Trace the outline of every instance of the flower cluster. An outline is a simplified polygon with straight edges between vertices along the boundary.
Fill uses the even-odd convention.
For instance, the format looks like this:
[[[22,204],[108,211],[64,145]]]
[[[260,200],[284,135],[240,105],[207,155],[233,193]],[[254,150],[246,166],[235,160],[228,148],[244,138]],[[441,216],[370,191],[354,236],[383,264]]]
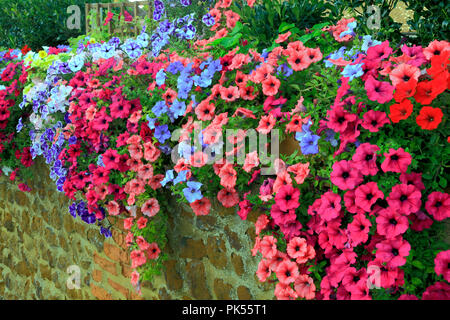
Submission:
[[[448,102],[450,44],[445,41],[434,41],[427,47],[403,46],[400,52],[391,48],[388,41],[379,42],[369,36],[357,37],[355,19],[343,19],[334,26],[316,26],[306,32],[293,28],[283,31],[269,48],[261,53],[234,37],[242,28],[241,17],[231,10],[231,0],[220,0],[202,19],[214,34],[209,38],[194,41],[188,53],[164,49],[173,35],[184,40],[192,40],[196,32],[192,15],[170,21],[164,18],[166,9],[162,1],[155,1],[154,19],[160,22],[154,33],[148,36],[145,26],[137,39],[80,42],[76,51],[63,47],[25,53],[22,61],[11,61],[18,52],[4,53],[6,67],[0,76],[6,84],[0,92],[0,141],[19,141],[14,135],[24,134],[26,144],[14,149],[14,157],[26,168],[37,155],[44,157],[57,188],[73,201],[69,209],[70,214],[90,224],[97,224],[105,237],[111,236],[113,223],[123,223],[133,271],[131,281],[138,289],[140,281],[149,279],[161,267],[170,202],[174,198],[189,204],[195,215],[208,215],[216,199],[224,208],[235,208],[243,221],[257,211],[256,238],[252,254],[261,258],[256,274],[259,280],[275,283],[274,295],[279,299],[366,299],[392,297],[403,299],[449,297],[448,248],[437,242],[428,247],[429,237],[436,236],[450,212],[450,196],[446,190],[449,147],[445,106]],[[272,150],[279,144],[277,132],[285,142],[294,142],[296,152],[280,155]],[[24,88],[28,69],[40,78]],[[0,156],[7,151],[0,142]]]

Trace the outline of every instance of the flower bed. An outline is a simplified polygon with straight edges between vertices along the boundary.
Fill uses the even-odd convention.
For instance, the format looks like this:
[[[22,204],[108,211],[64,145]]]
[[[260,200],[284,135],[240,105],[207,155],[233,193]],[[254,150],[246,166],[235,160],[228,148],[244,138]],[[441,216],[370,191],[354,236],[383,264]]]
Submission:
[[[77,49],[62,47],[27,53],[19,62],[9,61],[2,73],[5,88],[1,90],[0,121],[4,123],[0,137],[7,152],[0,150],[3,165],[12,168],[14,177],[38,155],[45,158],[57,189],[74,201],[68,212],[90,224],[96,224],[106,237],[111,236],[111,222],[123,218],[134,272],[131,280],[139,292],[139,281],[148,280],[161,271],[171,202],[178,201],[188,203],[196,215],[208,215],[214,198],[227,208],[234,207],[243,221],[253,209],[261,213],[255,225],[257,236],[252,254],[262,259],[256,272],[258,280],[276,282],[275,296],[279,299],[426,299],[450,297],[448,262],[450,249],[442,240],[443,222],[450,214],[450,197],[447,189],[449,144],[448,131],[449,42],[435,40],[426,47],[415,46],[396,48],[367,36],[358,37],[353,31],[356,26],[354,19],[342,19],[335,25],[321,24],[305,31],[286,24],[280,26],[279,35],[270,48],[262,52],[255,51],[250,44],[240,41],[244,31],[239,15],[230,10],[231,1],[219,1],[202,20],[216,32],[212,38],[194,41],[189,51],[179,52],[163,48],[173,34],[188,40],[192,38],[192,17],[187,16],[179,21],[162,21],[158,29],[150,36],[144,28],[137,38],[124,41],[114,37],[105,43],[80,42]],[[299,149],[290,154],[276,154],[279,141],[297,141]]]

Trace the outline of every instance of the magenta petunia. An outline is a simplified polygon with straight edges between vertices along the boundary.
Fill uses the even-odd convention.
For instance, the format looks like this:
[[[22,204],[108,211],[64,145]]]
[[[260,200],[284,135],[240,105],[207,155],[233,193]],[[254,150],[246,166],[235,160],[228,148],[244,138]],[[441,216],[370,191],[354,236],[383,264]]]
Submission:
[[[299,202],[300,190],[296,188],[295,188],[291,185],[287,184],[280,187],[275,197],[275,201],[281,210],[286,211],[293,209],[295,209],[299,206]]]
[[[450,217],[450,194],[436,191],[430,194],[426,203],[425,208],[429,214],[433,216],[435,220],[440,221]]]
[[[330,191],[329,191],[322,195],[321,200],[321,205],[318,211],[320,217],[326,221],[330,221],[335,218],[339,216],[341,209],[341,198],[339,194],[334,193]]]
[[[421,200],[421,192],[413,185],[401,184],[393,186],[390,194],[386,199],[389,205],[392,209],[404,214],[408,215],[411,213],[416,212],[420,209],[422,201]]]
[[[355,202],[357,206],[361,208],[366,212],[371,212],[371,206],[379,199],[383,199],[384,195],[382,191],[378,188],[377,182],[370,182],[359,186],[355,191]]]
[[[378,171],[378,167],[376,163],[376,159],[378,155],[377,152],[381,149],[377,145],[373,145],[368,143],[363,143],[357,148],[355,153],[352,158],[353,163],[355,167],[359,169],[360,172],[364,175],[375,175]]]
[[[445,280],[449,282],[450,280],[450,250],[446,250],[448,251],[443,251],[438,253],[436,256],[434,261],[435,265],[435,271],[437,275],[442,275]]]
[[[382,241],[376,245],[377,250],[376,253],[376,258],[382,260],[380,261],[385,262],[387,267],[391,268],[403,266],[406,262],[406,258],[409,254],[411,247],[409,243],[401,237],[398,237],[393,239],[389,239]]]
[[[381,169],[385,172],[394,172],[403,173],[407,171],[408,167],[411,163],[412,159],[412,156],[402,148],[396,149],[390,148],[388,153],[384,153],[385,159],[381,165]]]
[[[391,101],[393,99],[393,95],[394,87],[390,83],[382,81],[377,81],[373,76],[369,76],[365,83],[365,91],[366,89],[368,99],[372,101],[376,101],[381,104]]]
[[[403,234],[408,230],[409,226],[409,222],[407,217],[401,214],[397,210],[388,207],[388,208],[381,210],[378,214],[376,220],[377,226],[377,230],[378,234],[385,236],[387,239],[391,239]]]
[[[330,179],[332,183],[336,185],[341,190],[353,189],[363,181],[363,177],[359,170],[355,168],[352,162],[346,160],[342,160],[333,164],[332,171],[330,175]]]
[[[386,124],[390,123],[390,122],[385,112],[379,111],[370,110],[364,114],[363,117],[362,127],[370,131],[371,132],[378,132],[380,128],[384,126]]]

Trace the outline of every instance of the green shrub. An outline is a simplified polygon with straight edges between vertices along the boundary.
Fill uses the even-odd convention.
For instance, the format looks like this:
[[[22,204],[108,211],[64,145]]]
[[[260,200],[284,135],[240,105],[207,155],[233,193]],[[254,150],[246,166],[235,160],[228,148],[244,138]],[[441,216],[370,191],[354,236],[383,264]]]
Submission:
[[[287,24],[294,24],[298,29],[303,30],[311,27],[316,24],[324,22],[334,22],[340,19],[342,15],[342,9],[324,1],[294,0],[279,1],[277,0],[265,0],[260,3],[255,4],[253,8],[249,7],[246,0],[237,0],[233,2],[233,11],[237,12],[240,16],[245,29],[245,36],[250,41],[259,39],[257,47],[261,50],[270,46],[278,35],[279,29],[283,22]]]
[[[426,45],[434,39],[443,40],[449,40],[450,30],[450,18],[449,20],[450,5],[450,1],[432,0],[419,1],[403,1],[407,4],[407,9],[414,11],[413,19],[409,20],[408,24],[413,31],[417,32],[417,38],[411,41],[419,44]]]
[[[44,46],[54,46],[67,43],[67,39],[85,33],[84,17],[84,7],[85,3],[92,3],[99,2],[99,0],[19,0],[12,1],[8,0],[0,0],[0,46],[4,46],[14,48],[22,47],[26,44],[33,49],[37,50]],[[81,29],[68,29],[66,23],[71,13],[67,13],[67,8],[72,5],[79,5],[81,13],[81,21],[80,25]],[[100,2],[112,2],[112,0],[103,0]]]

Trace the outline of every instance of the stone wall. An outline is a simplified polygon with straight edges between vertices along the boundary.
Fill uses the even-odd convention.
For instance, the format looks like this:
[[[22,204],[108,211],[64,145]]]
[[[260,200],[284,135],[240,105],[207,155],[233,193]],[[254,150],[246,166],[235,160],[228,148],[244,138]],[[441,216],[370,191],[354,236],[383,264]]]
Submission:
[[[79,218],[75,219],[67,212],[69,201],[64,195],[56,191],[53,183],[48,177],[48,168],[39,160],[34,169],[35,177],[30,185],[34,191],[27,193],[22,192],[4,176],[0,177],[0,299],[272,299],[274,286],[260,283],[255,276],[258,260],[249,253],[253,246],[255,213],[249,215],[249,221],[241,221],[234,209],[213,211],[208,216],[196,217],[188,207],[174,205],[174,211],[170,213],[169,239],[166,250],[170,257],[165,263],[166,270],[151,283],[142,283],[142,296],[138,296],[130,283],[130,259],[125,243],[125,232],[120,224],[113,228],[113,237],[105,240],[96,227],[85,224]],[[68,288],[67,283],[70,276],[66,269],[74,264],[80,271],[80,289]]]

